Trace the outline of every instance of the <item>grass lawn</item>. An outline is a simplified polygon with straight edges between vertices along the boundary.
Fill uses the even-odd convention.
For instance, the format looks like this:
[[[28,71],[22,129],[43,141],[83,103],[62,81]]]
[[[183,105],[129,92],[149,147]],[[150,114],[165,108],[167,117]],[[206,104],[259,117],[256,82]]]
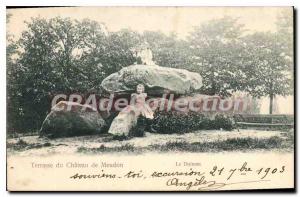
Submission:
[[[146,133],[146,136],[142,137],[137,137],[126,140],[116,140],[111,136],[107,135],[86,136],[52,139],[40,138],[37,136],[29,136],[7,139],[7,146],[8,154],[31,155],[68,154],[88,154],[121,153],[127,154],[128,153],[141,154],[145,152],[219,152],[228,151],[232,152],[237,151],[247,152],[256,151],[277,151],[292,152],[294,148],[294,134],[293,130],[283,131],[272,131],[250,130],[245,129],[245,130],[224,131],[216,130],[199,131],[182,134],[166,134]]]

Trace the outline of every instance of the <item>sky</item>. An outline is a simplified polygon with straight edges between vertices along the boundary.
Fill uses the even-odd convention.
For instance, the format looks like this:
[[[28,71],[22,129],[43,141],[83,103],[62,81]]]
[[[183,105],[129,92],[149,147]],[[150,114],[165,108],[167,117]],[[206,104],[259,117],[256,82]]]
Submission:
[[[68,8],[38,8],[16,9],[8,9],[7,13],[13,14],[7,27],[7,31],[11,34],[13,34],[17,39],[26,28],[24,21],[30,21],[30,18],[39,16],[45,18],[50,18],[58,16],[65,17],[69,17],[80,20],[86,18],[87,18],[104,23],[109,31],[117,31],[123,28],[128,28],[140,32],[147,30],[158,31],[168,34],[172,32],[176,32],[179,38],[185,38],[192,31],[194,26],[198,26],[212,19],[221,18],[225,16],[239,17],[239,22],[245,24],[245,28],[251,32],[256,31],[274,31],[276,27],[275,23],[277,15],[282,9],[289,9],[292,17],[292,7],[70,7]]]

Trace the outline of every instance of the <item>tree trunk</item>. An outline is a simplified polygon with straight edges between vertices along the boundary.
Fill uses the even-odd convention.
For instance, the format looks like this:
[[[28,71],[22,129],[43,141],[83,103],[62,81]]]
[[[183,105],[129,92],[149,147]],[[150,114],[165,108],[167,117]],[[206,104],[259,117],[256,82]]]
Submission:
[[[273,112],[273,101],[274,95],[272,94],[270,94],[270,99],[269,110],[269,114],[272,114]]]

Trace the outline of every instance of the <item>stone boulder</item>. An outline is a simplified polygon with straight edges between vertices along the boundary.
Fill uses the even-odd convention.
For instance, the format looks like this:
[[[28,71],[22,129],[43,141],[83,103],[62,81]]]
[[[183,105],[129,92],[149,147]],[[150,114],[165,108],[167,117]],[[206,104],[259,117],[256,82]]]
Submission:
[[[51,138],[78,136],[95,134],[99,134],[105,132],[104,129],[106,125],[105,121],[103,120],[101,116],[97,111],[97,110],[92,107],[88,105],[83,105],[73,102],[61,101],[52,108],[50,112],[45,119],[40,130],[40,136],[43,136]]]
[[[141,65],[133,65],[126,67],[122,68],[119,72],[114,73],[109,76],[102,81],[101,86],[105,91],[121,95],[122,94],[127,94],[135,92],[137,84],[143,84],[145,87],[148,94],[159,95],[166,93],[181,94],[187,94],[196,91],[202,87],[202,78],[199,74],[194,72],[190,72],[184,69],[178,69],[166,67],[157,66]]]
[[[129,105],[126,107],[121,111],[119,113],[117,116],[115,116],[111,123],[108,133],[112,134],[116,136],[133,136],[135,135],[133,130],[136,125],[138,124],[138,120],[142,113],[138,110],[136,110],[136,106]],[[164,98],[152,98],[152,102],[149,102],[149,106],[153,112],[157,111],[162,104],[163,102],[164,104],[168,102],[169,101]]]
[[[112,123],[109,129],[108,133],[112,134],[116,136],[129,136],[130,134],[131,129],[137,124],[137,120],[140,113],[139,113],[133,109],[135,108],[129,108],[132,106],[127,106],[127,108],[121,111],[115,118],[112,122]]]

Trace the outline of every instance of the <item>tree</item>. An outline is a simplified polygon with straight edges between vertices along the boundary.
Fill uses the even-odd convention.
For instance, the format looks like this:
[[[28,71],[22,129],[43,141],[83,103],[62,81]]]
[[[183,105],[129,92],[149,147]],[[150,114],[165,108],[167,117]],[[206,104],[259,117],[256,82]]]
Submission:
[[[246,77],[240,68],[243,63],[243,51],[240,49],[244,48],[240,39],[244,32],[243,25],[237,23],[238,19],[229,17],[225,17],[220,19],[212,20],[194,29],[194,31],[190,34],[189,41],[192,56],[190,61],[194,71],[199,72],[203,78],[203,87],[201,92],[207,94],[212,95],[216,94],[224,96],[228,96],[237,90],[242,90],[243,81]]]
[[[291,60],[287,58],[282,49],[282,44],[276,33],[267,32],[265,33],[255,33],[246,37],[244,41],[248,44],[245,46],[248,58],[247,67],[243,68],[247,76],[247,88],[244,90],[256,97],[267,96],[270,98],[270,102],[269,113],[272,114],[273,112],[273,100],[276,95],[280,95],[284,96],[292,94],[292,86],[293,82],[291,68]]]
[[[283,9],[282,11],[278,13],[277,18],[276,24],[277,28],[278,39],[280,40],[282,49],[286,56],[289,56],[292,60],[293,56],[293,46],[294,42],[293,41],[293,10],[291,9]]]
[[[80,21],[57,17],[48,20],[41,18],[34,18],[27,23],[27,30],[24,31],[19,41],[12,46],[7,46],[8,70],[14,71],[8,73],[9,89],[9,107],[13,107],[16,112],[20,116],[11,119],[18,121],[14,125],[21,125],[18,129],[31,130],[38,130],[41,124],[51,107],[51,99],[57,94],[62,93],[67,94],[78,93],[84,95],[95,92],[101,94],[101,90],[100,85],[103,79],[113,72],[117,72],[123,67],[134,63],[136,60],[130,49],[135,46],[140,42],[140,35],[130,30],[123,30],[116,32],[108,32],[103,24],[86,19]],[[12,56],[11,47],[20,52],[18,60],[11,66],[10,56]]]
[[[141,35],[136,32],[129,29],[122,29],[122,30],[115,32],[111,32],[108,37],[109,43],[108,47],[105,53],[103,54],[104,62],[103,64],[107,70],[107,75],[118,71],[124,67],[135,63],[136,62],[136,58],[133,52],[133,48],[141,44]]]
[[[175,33],[173,33],[169,35],[168,36],[160,32],[149,31],[145,31],[143,34],[143,39],[148,42],[153,53],[153,60],[160,66],[170,67],[177,68],[181,68],[190,69],[189,66],[189,60],[190,52],[188,44],[186,41],[178,39]]]
[[[14,85],[15,90],[9,91],[15,94],[14,100],[18,100],[14,104],[22,113],[22,117],[19,118],[19,122],[22,122],[22,129],[34,130],[39,129],[41,123],[50,109],[52,97],[56,94],[61,93],[69,94],[74,93],[84,93],[88,90],[94,87],[99,86],[104,76],[102,73],[102,68],[96,61],[92,61],[93,54],[95,49],[88,45],[93,43],[92,37],[101,40],[105,40],[106,36],[101,25],[93,21],[87,20],[80,21],[57,17],[49,20],[38,18],[33,18],[27,25],[28,29],[23,32],[17,47],[21,52],[15,67],[18,71],[17,76],[18,85]]]
[[[7,117],[7,130],[10,131],[15,132],[17,129],[21,124],[19,120],[22,115],[22,109],[19,108],[20,105],[18,97],[19,97],[20,93],[19,83],[20,75],[22,71],[22,67],[17,63],[17,58],[19,54],[18,47],[18,45],[14,38],[11,34],[7,33],[6,38],[6,62],[7,68],[6,66],[7,78],[7,112],[8,110]],[[7,14],[7,18],[6,23],[8,24],[10,21],[11,14]]]

